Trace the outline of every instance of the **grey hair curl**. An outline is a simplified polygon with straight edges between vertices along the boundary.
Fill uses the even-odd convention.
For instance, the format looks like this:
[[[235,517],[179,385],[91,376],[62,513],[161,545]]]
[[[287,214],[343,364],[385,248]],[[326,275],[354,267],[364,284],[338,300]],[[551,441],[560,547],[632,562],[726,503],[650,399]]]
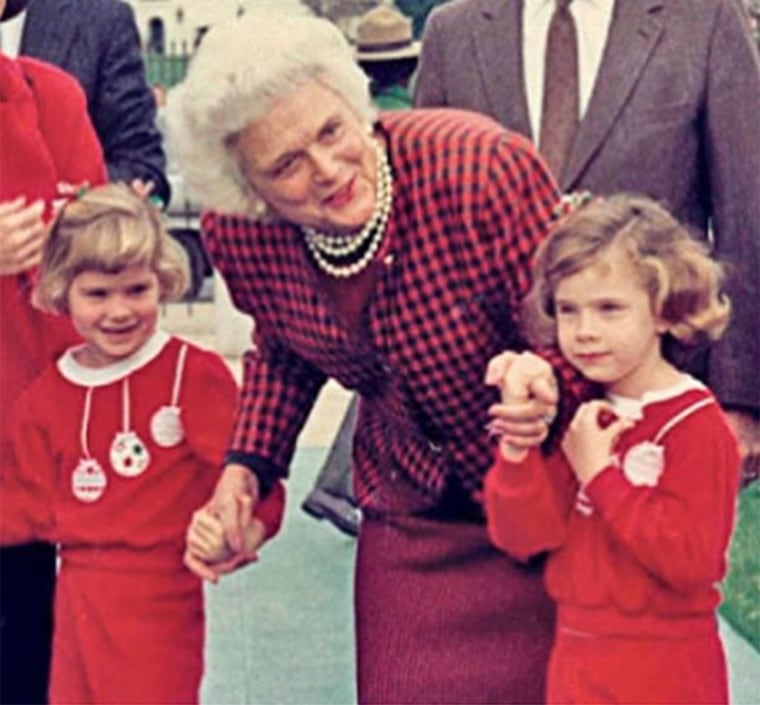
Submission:
[[[264,204],[243,176],[234,156],[227,143],[230,138],[263,114],[274,99],[292,92],[311,79],[318,78],[344,99],[357,116],[371,124],[377,115],[370,96],[368,78],[355,61],[351,47],[339,29],[328,20],[307,16],[252,12],[229,24],[214,27],[205,36],[190,65],[186,79],[169,92],[167,109],[170,143],[189,190],[205,208],[261,218]]]

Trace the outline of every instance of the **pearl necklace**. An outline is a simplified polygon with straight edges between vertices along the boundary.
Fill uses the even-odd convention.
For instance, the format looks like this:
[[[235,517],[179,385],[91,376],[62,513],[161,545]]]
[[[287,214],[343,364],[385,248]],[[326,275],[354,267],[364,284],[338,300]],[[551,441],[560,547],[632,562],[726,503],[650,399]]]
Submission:
[[[346,278],[361,272],[369,265],[379,248],[386,228],[392,203],[392,174],[386,153],[379,143],[375,142],[377,158],[376,175],[376,201],[372,216],[360,232],[353,234],[337,234],[323,233],[307,227],[303,227],[306,243],[318,266],[326,273],[337,278]]]

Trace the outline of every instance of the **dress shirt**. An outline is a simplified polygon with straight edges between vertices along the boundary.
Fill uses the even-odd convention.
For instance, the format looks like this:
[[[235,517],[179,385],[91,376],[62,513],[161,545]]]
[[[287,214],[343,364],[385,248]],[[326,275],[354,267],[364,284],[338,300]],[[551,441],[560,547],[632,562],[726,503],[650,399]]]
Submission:
[[[614,7],[614,0],[574,0],[569,6],[576,24],[578,41],[580,118],[582,118],[590,98],[602,58]],[[537,140],[540,130],[544,80],[544,66],[548,27],[555,8],[555,0],[524,0],[522,21],[524,78],[533,137]]]
[[[9,57],[14,58],[18,57],[26,14],[25,9],[15,17],[0,24],[0,45],[4,54]]]

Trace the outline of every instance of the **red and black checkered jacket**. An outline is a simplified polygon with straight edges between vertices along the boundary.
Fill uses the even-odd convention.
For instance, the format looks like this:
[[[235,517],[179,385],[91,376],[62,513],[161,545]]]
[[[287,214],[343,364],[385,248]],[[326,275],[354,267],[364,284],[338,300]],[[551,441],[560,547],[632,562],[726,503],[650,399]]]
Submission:
[[[394,180],[392,212],[387,233],[391,245],[365,312],[365,336],[359,337],[340,324],[319,281],[299,228],[286,224],[264,224],[213,212],[204,213],[202,226],[209,253],[226,280],[235,305],[255,319],[255,349],[245,355],[244,384],[229,458],[250,465],[266,485],[275,476],[286,476],[299,433],[325,380],[330,377],[361,394],[362,402],[354,451],[357,497],[362,507],[382,511],[413,511],[433,506],[448,484],[477,490],[493,456],[485,431],[488,407],[498,398],[482,381],[488,359],[504,349],[520,347],[514,312],[529,287],[532,255],[547,231],[559,193],[529,141],[505,129],[489,118],[456,110],[422,110],[384,114],[378,126],[386,133]]]

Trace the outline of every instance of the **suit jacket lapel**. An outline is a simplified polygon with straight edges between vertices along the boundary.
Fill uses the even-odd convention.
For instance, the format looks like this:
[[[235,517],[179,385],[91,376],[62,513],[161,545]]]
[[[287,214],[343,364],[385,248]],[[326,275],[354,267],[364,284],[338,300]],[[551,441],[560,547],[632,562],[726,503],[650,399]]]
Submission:
[[[81,12],[71,0],[61,0],[54,2],[43,0],[34,0],[28,7],[22,36],[21,53],[30,56],[39,58],[59,66],[64,63],[70,47],[75,38],[77,23],[73,21],[76,17],[76,12]]]
[[[568,191],[573,189],[583,170],[603,143],[639,79],[640,75],[660,37],[663,27],[657,11],[662,7],[662,0],[616,0],[608,38],[603,57],[589,103],[560,181],[563,190]]]
[[[486,93],[493,113],[500,123],[530,138],[531,132],[523,76],[522,45],[522,0],[511,0],[500,3],[494,8],[486,7],[473,19],[472,36],[476,60],[486,88]]]

